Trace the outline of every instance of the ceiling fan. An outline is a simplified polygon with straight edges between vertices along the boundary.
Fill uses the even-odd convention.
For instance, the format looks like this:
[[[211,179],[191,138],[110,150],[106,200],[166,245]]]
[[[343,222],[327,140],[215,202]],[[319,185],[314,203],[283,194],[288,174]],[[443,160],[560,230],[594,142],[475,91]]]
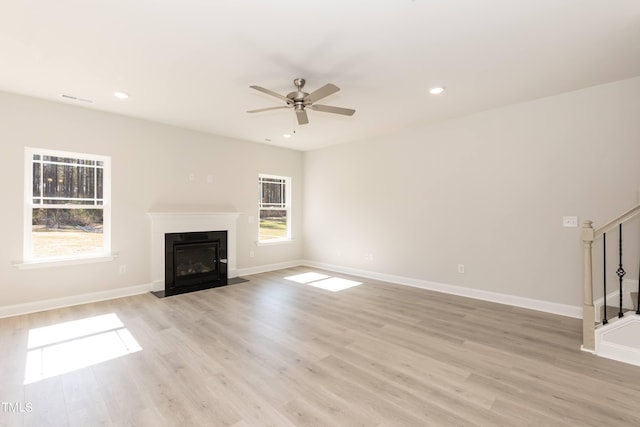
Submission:
[[[309,122],[306,110],[307,107],[313,110],[344,115],[351,116],[355,113],[354,109],[343,108],[339,107],[315,104],[315,102],[332,94],[337,92],[341,89],[330,83],[325,85],[311,93],[302,92],[305,84],[305,79],[301,78],[296,78],[293,83],[296,87],[296,91],[290,93],[285,96],[259,86],[252,85],[251,88],[275,97],[285,102],[285,106],[270,107],[246,111],[249,113],[254,113],[279,109],[293,108],[295,110],[298,123],[300,125],[308,124]]]

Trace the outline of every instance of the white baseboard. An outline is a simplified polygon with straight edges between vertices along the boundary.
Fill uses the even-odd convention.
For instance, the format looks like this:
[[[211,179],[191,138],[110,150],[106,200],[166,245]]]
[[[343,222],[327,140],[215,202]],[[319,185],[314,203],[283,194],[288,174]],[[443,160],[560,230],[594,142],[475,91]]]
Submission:
[[[4,318],[54,309],[124,297],[155,291],[164,290],[164,280],[157,280],[147,284],[92,293],[59,298],[6,306],[0,306],[0,318]],[[261,266],[252,268],[231,270],[229,277],[236,277],[240,275],[248,275],[288,268],[301,265],[301,261],[292,261],[288,262]]]
[[[10,317],[48,310],[101,301],[130,296],[150,292],[152,289],[152,283],[135,286],[91,293],[53,299],[32,302],[0,307],[0,318]]]
[[[279,270],[289,268],[296,267],[301,265],[305,265],[305,262],[301,260],[293,260],[293,261],[257,266],[256,267],[242,268],[236,270],[236,276],[243,276],[256,274]]]
[[[514,306],[576,318],[582,318],[582,307],[573,306],[480,290],[401,276],[392,275],[330,264],[321,263],[308,260],[294,260],[285,262],[246,268],[241,268],[234,271],[235,275],[242,276],[262,273],[300,266],[306,266],[388,282],[456,295]],[[0,318],[8,317],[41,311],[106,300],[146,293],[154,290],[156,285],[149,283],[141,285],[99,292],[9,306],[0,307]]]
[[[596,355],[595,350],[588,349],[586,348],[582,345],[581,345],[580,349],[583,353],[584,352],[592,354]]]
[[[406,277],[374,272],[347,267],[305,260],[300,263],[309,266],[352,275],[430,290],[461,296],[529,309],[575,318],[582,319],[582,307],[568,305],[487,291],[446,284]]]

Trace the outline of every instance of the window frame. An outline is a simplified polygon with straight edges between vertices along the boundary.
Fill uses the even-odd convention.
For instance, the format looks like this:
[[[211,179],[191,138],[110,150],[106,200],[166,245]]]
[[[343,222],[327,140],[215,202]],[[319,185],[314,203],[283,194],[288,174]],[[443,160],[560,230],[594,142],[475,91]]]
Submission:
[[[292,202],[291,197],[292,177],[277,175],[260,173],[258,176],[258,236],[257,243],[260,245],[267,245],[293,241],[292,240],[292,234],[291,230],[292,226],[291,210]],[[286,210],[286,237],[262,240],[261,239],[261,232],[260,215],[263,210]],[[284,206],[262,207],[262,191],[263,179],[275,179],[284,181],[284,193],[285,201]]]
[[[109,156],[31,147],[25,147],[24,182],[24,210],[23,214],[24,220],[23,243],[23,264],[30,264],[66,263],[76,261],[82,262],[91,259],[113,258],[111,251],[111,157]],[[103,246],[102,251],[89,253],[48,257],[35,257],[33,253],[32,230],[32,222],[33,210],[38,208],[51,209],[101,209],[103,216],[102,232],[103,236]],[[34,199],[39,198],[33,196],[33,175],[34,155],[59,157],[102,162],[102,204],[96,203],[92,205],[62,203],[58,204],[34,203]],[[94,200],[98,200],[97,194],[94,194]],[[47,198],[42,195],[41,199]]]

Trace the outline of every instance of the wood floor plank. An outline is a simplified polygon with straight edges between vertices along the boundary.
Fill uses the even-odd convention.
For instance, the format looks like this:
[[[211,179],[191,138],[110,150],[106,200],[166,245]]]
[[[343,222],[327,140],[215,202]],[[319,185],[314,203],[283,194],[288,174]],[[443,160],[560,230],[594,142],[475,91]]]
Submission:
[[[14,317],[0,320],[0,401],[31,405],[29,413],[0,412],[0,426],[202,426],[427,426],[600,425],[640,426],[640,368],[597,357],[580,351],[582,326],[580,320],[310,268],[298,267],[248,276],[249,282],[161,299],[148,294]],[[29,333],[32,329],[114,314],[126,330],[119,335],[123,345],[134,348],[113,358],[24,385]],[[361,285],[335,292],[293,281],[287,277],[311,272],[358,281]]]

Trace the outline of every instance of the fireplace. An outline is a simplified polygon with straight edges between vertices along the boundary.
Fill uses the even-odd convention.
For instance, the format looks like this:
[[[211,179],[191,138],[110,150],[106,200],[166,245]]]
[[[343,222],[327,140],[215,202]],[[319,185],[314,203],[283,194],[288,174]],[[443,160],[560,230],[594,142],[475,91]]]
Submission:
[[[181,234],[193,232],[202,232],[208,230],[222,230],[227,231],[227,242],[226,257],[228,261],[226,265],[228,279],[237,277],[236,257],[237,221],[240,213],[236,212],[222,211],[214,207],[198,206],[171,207],[157,208],[147,213],[150,219],[151,233],[151,254],[150,261],[152,285],[151,289],[155,296],[165,296],[166,283],[165,264],[166,260],[165,237],[166,233],[177,233]]]
[[[205,231],[202,232],[165,233],[165,296],[173,295],[227,285],[227,231]]]

